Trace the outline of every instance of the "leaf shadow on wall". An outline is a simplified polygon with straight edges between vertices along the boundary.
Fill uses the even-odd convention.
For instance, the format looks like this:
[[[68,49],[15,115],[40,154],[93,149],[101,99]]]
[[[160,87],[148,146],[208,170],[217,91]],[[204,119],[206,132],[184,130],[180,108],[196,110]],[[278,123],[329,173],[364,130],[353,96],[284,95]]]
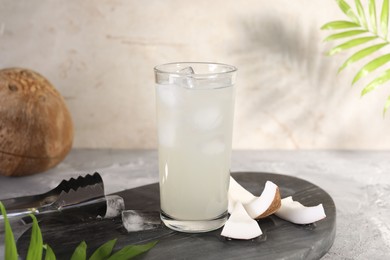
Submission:
[[[318,136],[323,134],[324,121],[329,120],[326,114],[331,113],[335,106],[342,106],[345,93],[351,90],[346,85],[340,86],[340,79],[337,75],[337,63],[331,58],[324,55],[325,48],[320,33],[319,25],[304,23],[297,18],[287,17],[275,12],[269,12],[255,17],[247,17],[239,22],[237,29],[240,35],[240,45],[234,46],[233,52],[240,69],[240,77],[245,78],[245,85],[238,87],[243,89],[240,93],[245,92],[245,96],[237,96],[237,105],[242,104],[242,123],[253,129],[253,135],[259,134],[275,140],[272,144],[272,148],[311,148],[317,145],[336,146],[339,141],[337,137],[320,144]]]

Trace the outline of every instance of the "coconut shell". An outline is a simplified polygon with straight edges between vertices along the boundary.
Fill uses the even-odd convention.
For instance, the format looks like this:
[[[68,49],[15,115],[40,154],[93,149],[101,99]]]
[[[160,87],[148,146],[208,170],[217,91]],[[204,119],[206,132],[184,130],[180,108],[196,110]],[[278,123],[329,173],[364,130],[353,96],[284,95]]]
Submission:
[[[31,70],[19,68],[9,68],[0,70],[0,174],[7,176],[20,176],[29,175],[42,172],[53,167],[63,160],[70,150],[72,146],[74,132],[71,116],[61,95],[53,86],[50,82],[41,75]]]
[[[279,187],[277,187],[276,190],[275,196],[271,204],[267,210],[263,213],[255,218],[255,219],[259,219],[264,218],[273,214],[281,207],[281,197]]]

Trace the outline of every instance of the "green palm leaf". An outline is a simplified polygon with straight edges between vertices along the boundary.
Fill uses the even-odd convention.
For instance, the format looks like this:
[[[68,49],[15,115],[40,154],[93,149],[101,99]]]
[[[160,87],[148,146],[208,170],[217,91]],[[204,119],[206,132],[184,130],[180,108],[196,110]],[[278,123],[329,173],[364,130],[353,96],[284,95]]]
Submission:
[[[369,0],[369,11],[371,26],[373,33],[377,34],[377,20],[376,13],[375,0]]]
[[[343,0],[336,0],[337,3],[342,11],[354,22],[358,24],[360,24],[360,22],[358,18],[355,14],[354,12],[348,4]]]
[[[47,244],[45,244],[44,247],[46,250],[45,256],[45,260],[56,260],[56,257],[54,252],[51,247]]]
[[[387,99],[386,103],[385,104],[383,112],[383,117],[385,115],[387,111],[390,106],[390,95]]]
[[[346,29],[360,27],[360,25],[356,23],[347,21],[334,21],[327,23],[320,28],[323,30],[331,30]]]
[[[371,54],[385,46],[389,44],[387,43],[383,43],[372,46],[371,46],[361,50],[354,54],[344,62],[344,64],[339,68],[338,72],[340,72],[345,68],[351,64],[357,61],[362,59],[367,56]]]
[[[376,39],[381,40],[382,43],[375,42],[367,46],[353,54],[343,63],[337,72],[340,72],[351,64],[365,58],[390,44],[390,42],[387,38],[389,34],[389,0],[383,0],[381,8],[379,22],[377,17],[376,0],[368,0],[368,5],[366,9],[362,5],[361,0],[355,0],[356,11],[353,10],[346,0],[335,0],[342,12],[347,15],[349,21],[345,20],[332,21],[322,26],[321,29],[326,30],[335,30],[348,29],[341,32],[332,34],[325,38],[324,41],[331,41],[341,39],[350,39],[345,42],[329,50],[327,54],[332,55],[348,49]],[[353,86],[357,81],[371,72],[390,62],[390,53],[387,52],[365,64],[357,73],[351,82]],[[387,83],[390,79],[390,68],[375,78],[362,90],[361,95],[363,96],[375,89],[380,85]],[[390,106],[390,95],[385,103],[384,115]],[[372,36],[359,36],[369,32]],[[357,35],[359,38],[352,37]]]
[[[349,30],[351,31],[347,31],[330,35],[326,38],[325,37],[324,41],[330,41],[338,39],[344,38],[361,34],[368,32],[365,30]]]
[[[104,260],[108,258],[110,256],[117,239],[112,239],[114,240],[111,240],[102,245],[96,250],[95,251],[89,259],[90,260]]]
[[[372,40],[377,39],[377,37],[375,36],[367,36],[369,37],[364,37],[353,39],[337,46],[331,49],[328,53],[329,56],[333,55],[342,51],[365,43]]]
[[[360,20],[361,23],[363,27],[367,29],[368,28],[364,10],[362,5],[360,1],[361,0],[355,0],[355,4],[357,9]]]
[[[77,247],[74,251],[72,255],[70,260],[86,260],[86,253],[87,245],[85,241],[82,241]]]
[[[378,86],[381,85],[390,80],[390,69],[384,72],[378,77],[367,85],[362,91],[361,96],[363,96],[373,90]]]
[[[115,253],[108,258],[108,260],[125,260],[130,259],[149,250],[157,244],[157,241],[154,241],[149,243],[140,245],[130,245],[123,248],[119,251]]]
[[[386,54],[386,55],[381,56],[368,63],[357,73],[352,82],[352,84],[353,84],[359,80],[361,78],[365,76],[374,70],[390,61],[390,54]]]
[[[13,233],[8,219],[4,205],[3,205],[0,200],[0,212],[4,219],[5,240],[5,244],[4,259],[11,260],[16,260],[18,259],[18,255]]]
[[[386,39],[388,34],[388,29],[389,11],[389,4],[388,0],[384,0],[383,2],[381,16],[381,28],[383,37]]]
[[[27,256],[26,260],[31,260],[42,259],[43,245],[43,241],[41,232],[36,217],[32,214],[28,215],[31,217],[33,221],[30,242]]]

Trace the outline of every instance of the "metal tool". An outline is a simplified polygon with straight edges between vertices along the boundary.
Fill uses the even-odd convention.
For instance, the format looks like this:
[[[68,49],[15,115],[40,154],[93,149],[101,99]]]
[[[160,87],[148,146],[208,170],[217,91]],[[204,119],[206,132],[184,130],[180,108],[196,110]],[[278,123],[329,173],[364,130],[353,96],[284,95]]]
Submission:
[[[7,216],[11,218],[14,217],[27,215],[31,213],[37,215],[51,213],[81,207],[81,204],[95,204],[100,198],[104,198],[104,187],[102,178],[99,173],[96,172],[92,175],[88,174],[84,176],[80,176],[76,179],[72,178],[68,180],[64,180],[55,188],[43,194],[1,200],[7,211]],[[105,200],[104,201],[103,205],[106,205]],[[0,220],[3,218],[1,215]]]

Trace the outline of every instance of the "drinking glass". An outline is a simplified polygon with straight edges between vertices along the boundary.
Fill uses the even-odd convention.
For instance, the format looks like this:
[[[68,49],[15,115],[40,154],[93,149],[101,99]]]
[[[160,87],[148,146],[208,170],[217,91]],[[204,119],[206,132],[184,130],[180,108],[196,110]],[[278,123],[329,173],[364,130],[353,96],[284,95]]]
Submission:
[[[188,232],[205,232],[217,229],[224,225],[227,218],[228,191],[230,172],[232,137],[236,68],[232,66],[218,63],[192,62],[183,62],[159,65],[154,68],[156,88],[156,96],[158,140],[159,174],[161,212],[160,216],[166,226],[177,231]]]

